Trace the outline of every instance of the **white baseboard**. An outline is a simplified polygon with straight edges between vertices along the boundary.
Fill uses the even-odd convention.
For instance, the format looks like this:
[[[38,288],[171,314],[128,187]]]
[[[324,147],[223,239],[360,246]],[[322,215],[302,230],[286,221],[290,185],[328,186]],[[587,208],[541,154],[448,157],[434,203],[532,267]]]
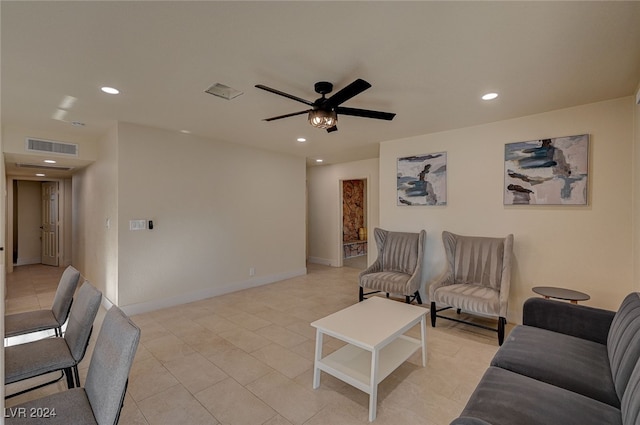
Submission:
[[[337,260],[326,259],[318,257],[308,257],[308,262],[316,264],[319,264],[327,266],[336,267],[340,267]]]
[[[226,285],[204,289],[174,296],[167,298],[129,305],[120,307],[123,312],[130,316],[197,301],[238,291],[252,288],[307,274],[306,266],[305,268],[268,276],[263,276],[239,282],[231,283]],[[103,306],[107,308],[107,300],[103,299]]]

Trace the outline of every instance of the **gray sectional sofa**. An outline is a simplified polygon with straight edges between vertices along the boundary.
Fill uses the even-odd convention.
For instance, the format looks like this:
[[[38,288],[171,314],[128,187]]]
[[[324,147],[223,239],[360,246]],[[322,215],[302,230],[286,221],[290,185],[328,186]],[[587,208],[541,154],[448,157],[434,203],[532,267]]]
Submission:
[[[452,425],[640,425],[640,293],[632,293],[625,298],[617,312],[539,298],[531,298],[524,303],[523,324],[514,328],[498,351],[460,416],[452,421]]]

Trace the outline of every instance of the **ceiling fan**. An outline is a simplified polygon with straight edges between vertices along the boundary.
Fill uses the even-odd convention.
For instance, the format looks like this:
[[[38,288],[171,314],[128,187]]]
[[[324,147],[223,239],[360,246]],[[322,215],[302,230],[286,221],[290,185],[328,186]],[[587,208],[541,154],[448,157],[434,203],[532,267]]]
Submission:
[[[339,106],[343,103],[361,93],[372,86],[371,84],[361,78],[356,80],[340,90],[328,98],[324,96],[332,92],[333,88],[333,84],[329,82],[323,81],[315,83],[314,90],[322,96],[312,102],[284,92],[259,84],[254,87],[306,104],[311,107],[310,109],[264,119],[264,121],[271,121],[307,113],[310,124],[315,127],[325,129],[329,132],[337,131],[337,120],[338,114],[386,120],[392,120],[396,114],[392,113],[345,107]]]

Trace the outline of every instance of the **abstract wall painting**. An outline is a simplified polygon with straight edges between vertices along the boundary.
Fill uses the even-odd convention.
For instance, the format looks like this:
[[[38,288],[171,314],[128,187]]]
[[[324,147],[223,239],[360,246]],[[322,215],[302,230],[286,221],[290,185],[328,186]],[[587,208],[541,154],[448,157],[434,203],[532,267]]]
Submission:
[[[446,175],[447,155],[445,151],[440,153],[428,154],[398,158],[397,163],[397,205],[405,206],[426,205],[446,205],[447,201],[446,180]]]
[[[589,134],[578,135],[505,144],[505,162],[504,205],[587,205],[588,157]]]

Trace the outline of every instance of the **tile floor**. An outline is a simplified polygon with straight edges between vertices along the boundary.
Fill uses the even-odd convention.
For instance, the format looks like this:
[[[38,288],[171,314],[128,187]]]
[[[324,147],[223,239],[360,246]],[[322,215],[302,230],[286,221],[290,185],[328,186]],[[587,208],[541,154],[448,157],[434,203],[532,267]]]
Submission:
[[[312,389],[315,330],[309,323],[357,302],[357,267],[335,268],[309,264],[307,275],[252,289],[131,317],[142,330],[141,342],[130,374],[130,381],[120,421],[121,425],[147,424],[302,425],[344,425],[368,423],[368,395],[324,373],[319,390]],[[498,347],[496,333],[439,319],[437,328],[427,327],[428,364],[423,369],[419,351],[380,384],[376,424],[446,425],[458,416]],[[62,268],[37,265],[17,267],[7,278],[6,314],[50,307]],[[65,389],[65,385],[61,382],[8,400],[5,407]],[[102,309],[98,316],[90,346],[80,368],[81,380],[85,377],[95,338],[104,315]],[[343,343],[325,336],[324,354],[336,349]],[[25,382],[4,387],[7,394],[14,392]],[[420,337],[417,326],[408,333]]]

